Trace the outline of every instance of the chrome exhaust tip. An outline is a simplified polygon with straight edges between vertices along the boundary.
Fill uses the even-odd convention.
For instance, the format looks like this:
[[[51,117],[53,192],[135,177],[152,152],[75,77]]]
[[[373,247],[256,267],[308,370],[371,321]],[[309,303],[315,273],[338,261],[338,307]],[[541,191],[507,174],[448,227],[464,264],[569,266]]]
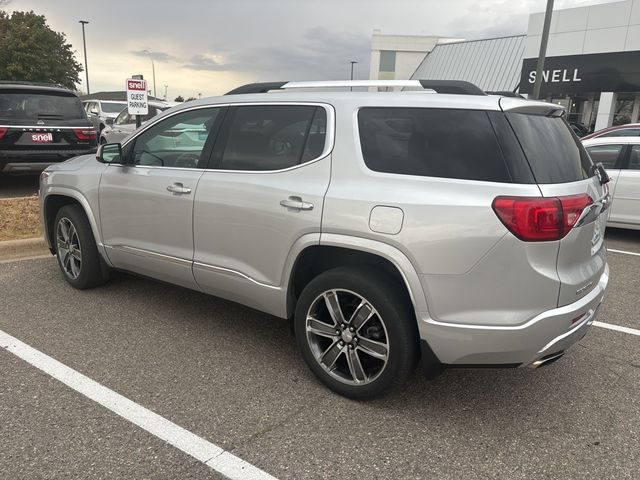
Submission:
[[[564,351],[548,355],[540,359],[535,361],[531,364],[531,368],[535,369],[540,367],[549,365],[554,362],[560,359],[564,355]]]

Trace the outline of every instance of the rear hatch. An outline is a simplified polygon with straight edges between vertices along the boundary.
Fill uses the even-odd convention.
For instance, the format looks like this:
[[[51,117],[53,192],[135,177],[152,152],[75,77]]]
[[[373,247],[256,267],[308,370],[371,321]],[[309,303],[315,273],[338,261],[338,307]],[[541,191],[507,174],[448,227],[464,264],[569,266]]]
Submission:
[[[96,144],[96,132],[88,120],[78,97],[71,92],[62,89],[25,87],[21,88],[11,87],[0,88],[0,151],[41,151],[45,153],[70,150],[91,150]]]
[[[558,306],[563,306],[577,301],[595,288],[606,267],[606,252],[603,241],[609,197],[608,185],[602,184],[597,170],[579,140],[571,130],[555,106],[534,102],[527,103],[517,100],[502,98],[501,105],[521,145],[543,197],[560,206],[560,223],[565,227],[560,236],[557,263],[558,275],[561,283],[559,293]]]

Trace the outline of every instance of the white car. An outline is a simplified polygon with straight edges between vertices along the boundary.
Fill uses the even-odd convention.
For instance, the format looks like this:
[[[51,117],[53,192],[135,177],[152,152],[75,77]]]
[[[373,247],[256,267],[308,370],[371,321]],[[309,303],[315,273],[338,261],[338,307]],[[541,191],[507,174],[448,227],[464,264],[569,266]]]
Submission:
[[[610,191],[613,201],[608,220],[607,225],[614,227],[640,230],[640,137],[600,137],[583,141],[583,144],[591,157],[594,163],[601,162],[606,169],[611,179],[610,184]]]
[[[129,115],[125,103],[124,107],[116,117],[114,121],[109,124],[100,132],[99,144],[116,143],[120,142],[129,135],[135,131],[136,127],[135,116]],[[150,101],[148,105],[148,114],[142,118],[142,125],[171,106],[168,103],[164,102]]]
[[[100,132],[105,128],[109,121],[115,119],[118,114],[125,108],[127,104],[125,101],[87,100],[83,100],[83,107],[85,110],[89,119],[93,124],[97,131]]]

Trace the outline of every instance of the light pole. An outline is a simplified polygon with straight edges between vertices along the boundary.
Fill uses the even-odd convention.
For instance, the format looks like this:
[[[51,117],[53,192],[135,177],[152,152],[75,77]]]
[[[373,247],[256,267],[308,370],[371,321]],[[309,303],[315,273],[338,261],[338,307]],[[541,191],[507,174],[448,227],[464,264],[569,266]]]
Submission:
[[[149,50],[143,50],[143,54],[144,53],[148,54],[152,64],[152,69],[153,89],[153,97],[156,98],[156,86],[155,67],[154,60],[152,54]]]
[[[554,0],[547,0],[547,5],[545,14],[544,23],[539,53],[536,70],[536,75],[532,97],[535,100],[539,99],[542,79],[542,73],[545,60],[550,28],[551,16],[552,18]]]
[[[89,23],[89,22],[84,20],[80,20],[79,23],[83,24],[82,25],[83,46],[84,52],[84,63],[86,76],[86,80],[87,94],[90,94],[89,79],[88,69],[87,56],[86,42],[85,33],[85,25]]]
[[[359,62],[355,61],[350,61],[351,67],[350,80],[353,80],[354,78],[354,64],[356,64]],[[351,92],[353,89],[353,87],[350,87]]]
[[[164,99],[166,102],[167,98],[167,95],[168,85],[165,84],[164,86],[165,88]]]

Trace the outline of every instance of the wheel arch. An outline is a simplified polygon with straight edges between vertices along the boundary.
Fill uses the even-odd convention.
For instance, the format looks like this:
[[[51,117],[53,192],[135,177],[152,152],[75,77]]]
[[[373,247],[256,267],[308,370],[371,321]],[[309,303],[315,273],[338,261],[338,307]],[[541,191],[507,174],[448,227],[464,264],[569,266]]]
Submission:
[[[415,268],[404,254],[394,247],[379,241],[334,234],[322,234],[319,244],[307,246],[299,252],[293,264],[287,283],[286,311],[289,318],[293,315],[297,299],[304,288],[313,278],[322,272],[338,266],[353,265],[364,265],[376,268],[393,278],[404,292],[416,312],[427,311],[427,306],[424,292]]]
[[[55,253],[53,242],[53,233],[55,218],[59,210],[66,205],[79,205],[84,212],[88,220],[98,249],[104,259],[106,259],[98,228],[98,224],[88,201],[83,195],[74,190],[57,187],[45,195],[43,202],[43,222],[45,239],[51,253]]]

